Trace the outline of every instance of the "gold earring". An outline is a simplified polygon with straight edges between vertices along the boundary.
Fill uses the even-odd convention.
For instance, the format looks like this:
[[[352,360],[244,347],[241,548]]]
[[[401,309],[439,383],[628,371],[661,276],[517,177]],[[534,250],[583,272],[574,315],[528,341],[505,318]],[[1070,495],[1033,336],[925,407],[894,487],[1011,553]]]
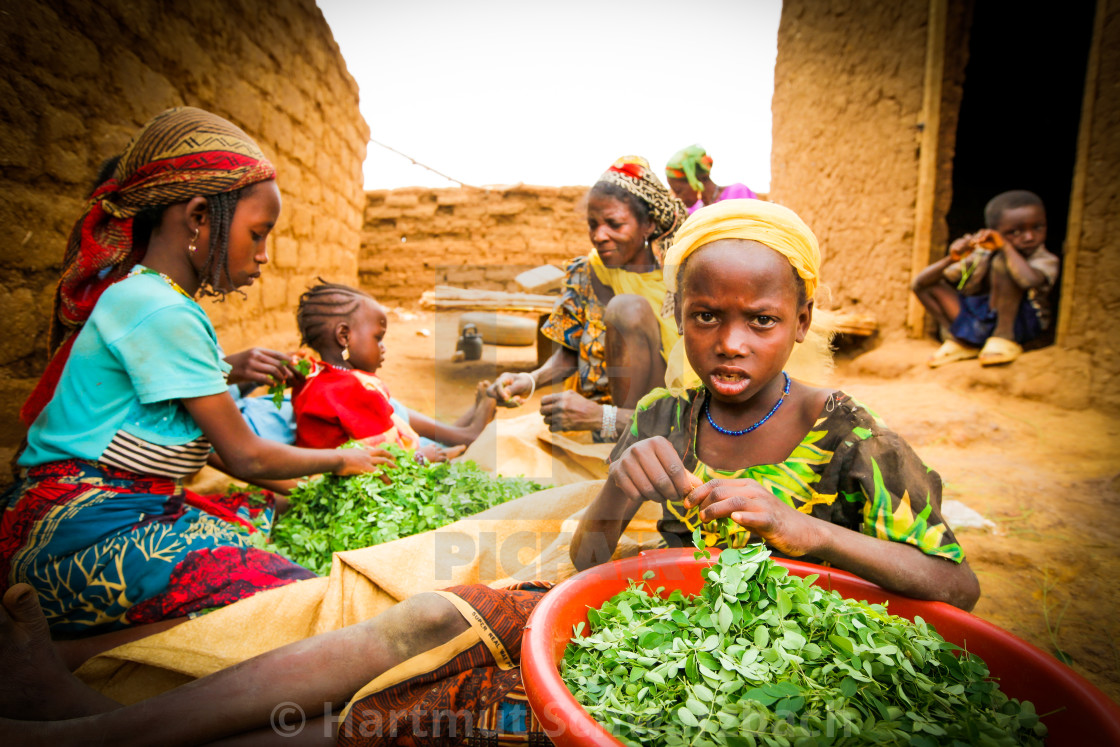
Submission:
[[[194,229],[194,234],[189,243],[188,247],[188,251],[193,254],[197,251],[196,241],[197,241],[199,234],[199,228]]]
[[[348,361],[350,358],[350,353],[347,345],[343,349],[341,353],[341,357],[344,361]]]

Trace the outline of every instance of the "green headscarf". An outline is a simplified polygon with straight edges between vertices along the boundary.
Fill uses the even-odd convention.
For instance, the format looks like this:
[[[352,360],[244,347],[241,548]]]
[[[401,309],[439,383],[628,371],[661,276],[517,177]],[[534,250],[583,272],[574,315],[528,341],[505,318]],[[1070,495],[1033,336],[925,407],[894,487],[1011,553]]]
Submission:
[[[713,160],[700,145],[694,144],[677,152],[669,161],[666,166],[666,174],[668,178],[686,178],[691,187],[700,195],[703,191],[703,187],[697,175],[698,171],[705,175],[709,173],[713,164]]]

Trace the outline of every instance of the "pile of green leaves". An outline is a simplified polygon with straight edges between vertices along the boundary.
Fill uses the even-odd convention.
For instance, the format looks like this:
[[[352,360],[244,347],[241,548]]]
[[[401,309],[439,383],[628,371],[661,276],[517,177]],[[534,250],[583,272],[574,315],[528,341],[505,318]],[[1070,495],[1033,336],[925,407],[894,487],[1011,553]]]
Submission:
[[[771,747],[866,744],[953,745],[1040,745],[1046,732],[1031,703],[1009,699],[990,678],[985,662],[948,642],[919,617],[912,622],[889,614],[884,606],[844,599],[836,592],[811,585],[816,577],[798,578],[771,560],[762,545],[750,549],[722,551],[701,593],[688,599],[677,589],[664,599],[637,582],[589,614],[590,635],[582,637],[582,622],[564,656],[560,674],[575,697],[601,724],[627,745],[767,745]]]
[[[323,474],[301,484],[289,494],[291,506],[276,522],[272,530],[272,549],[322,576],[329,573],[334,552],[363,548],[434,529],[545,487],[523,477],[505,478],[492,476],[471,461],[422,464],[415,461],[410,452],[393,445],[386,447],[396,458],[396,464],[381,471],[392,481],[387,485],[374,473],[342,477]]]

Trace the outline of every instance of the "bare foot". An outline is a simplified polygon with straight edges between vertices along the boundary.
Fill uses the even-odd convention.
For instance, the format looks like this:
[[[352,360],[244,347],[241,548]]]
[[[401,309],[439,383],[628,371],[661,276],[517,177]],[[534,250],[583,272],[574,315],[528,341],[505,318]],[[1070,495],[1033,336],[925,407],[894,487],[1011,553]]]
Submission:
[[[29,585],[21,583],[13,586],[4,594],[0,611],[0,670],[4,673],[0,680],[0,716],[32,721],[57,720],[104,712],[119,707],[117,703],[87,687],[69,672],[51,641],[49,627],[34,591]]]

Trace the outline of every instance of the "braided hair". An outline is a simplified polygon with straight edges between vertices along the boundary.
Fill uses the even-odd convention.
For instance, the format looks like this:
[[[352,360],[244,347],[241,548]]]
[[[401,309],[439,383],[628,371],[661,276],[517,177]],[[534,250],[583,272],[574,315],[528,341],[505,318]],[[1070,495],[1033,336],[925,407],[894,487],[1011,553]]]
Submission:
[[[318,277],[318,284],[310,288],[300,296],[297,312],[297,324],[301,337],[301,343],[319,351],[326,338],[333,333],[337,322],[348,321],[364,300],[374,300],[369,294],[346,285],[328,282]]]
[[[199,295],[204,296],[216,296],[223,300],[227,292],[220,289],[221,282],[224,278],[229,288],[234,286],[228,264],[229,240],[231,224],[238,202],[247,190],[251,190],[256,184],[233,191],[207,196],[207,202],[211,221],[210,248],[206,262],[198,272],[199,286]],[[235,289],[244,296],[244,291]]]

